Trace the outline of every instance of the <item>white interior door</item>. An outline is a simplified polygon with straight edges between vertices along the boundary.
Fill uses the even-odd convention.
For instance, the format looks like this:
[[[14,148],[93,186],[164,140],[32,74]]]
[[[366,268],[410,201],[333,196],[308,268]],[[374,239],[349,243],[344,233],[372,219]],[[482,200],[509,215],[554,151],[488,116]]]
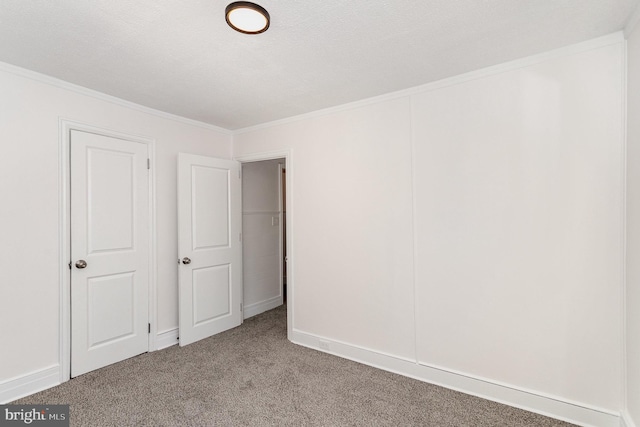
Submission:
[[[148,351],[149,221],[149,176],[147,167],[148,145],[72,129],[70,138],[71,224],[71,377],[75,376],[136,355]]]
[[[240,166],[238,162],[180,153],[178,160],[178,205],[179,237],[179,328],[180,345],[183,346],[239,325],[242,321],[242,257],[241,234],[241,195]]]

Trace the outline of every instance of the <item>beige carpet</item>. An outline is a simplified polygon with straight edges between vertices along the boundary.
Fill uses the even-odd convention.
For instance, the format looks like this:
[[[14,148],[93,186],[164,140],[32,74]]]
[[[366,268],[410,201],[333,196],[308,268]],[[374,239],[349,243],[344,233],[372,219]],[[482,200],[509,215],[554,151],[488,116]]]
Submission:
[[[15,402],[21,404],[70,404],[72,426],[442,426],[500,426],[521,427],[569,426],[569,424],[373,368],[292,344],[286,338],[286,310],[281,307],[247,320],[242,326],[183,348],[176,346],[130,359],[84,375],[56,387]]]

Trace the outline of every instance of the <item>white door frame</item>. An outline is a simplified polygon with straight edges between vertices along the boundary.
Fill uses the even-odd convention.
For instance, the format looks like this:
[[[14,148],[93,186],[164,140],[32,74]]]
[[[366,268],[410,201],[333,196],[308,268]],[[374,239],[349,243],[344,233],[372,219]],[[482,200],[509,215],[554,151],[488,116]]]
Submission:
[[[156,203],[155,190],[155,139],[123,133],[87,124],[77,121],[59,118],[59,180],[58,184],[59,194],[59,282],[60,286],[59,299],[59,353],[60,383],[70,380],[71,356],[71,330],[70,313],[71,289],[70,250],[71,246],[70,167],[70,137],[72,129],[139,143],[147,144],[151,167],[149,177],[149,219],[150,229],[148,246],[150,250],[149,265],[149,322],[152,328],[148,338],[149,346],[149,352],[155,350],[155,338],[157,330],[156,277],[156,216],[155,207]]]
[[[284,301],[284,281],[283,275],[284,251],[283,232],[286,227],[286,219],[284,222],[282,218],[286,218],[285,207],[283,203],[285,195],[283,192],[283,185],[282,178],[283,170],[286,170],[286,159],[284,164],[278,164],[278,195],[279,225],[278,233],[279,232],[278,240],[279,242],[279,291],[282,298]],[[286,181],[285,183],[285,191],[286,189]]]
[[[292,338],[294,321],[294,296],[295,288],[293,272],[294,258],[295,250],[293,244],[294,205],[293,188],[294,169],[293,164],[293,154],[292,150],[264,152],[248,155],[234,156],[233,159],[242,163],[247,163],[279,159],[285,158],[285,166],[287,170],[286,177],[287,216],[286,225],[286,235],[287,255],[288,259],[287,266],[287,337],[291,342]],[[282,273],[280,279],[282,293]]]

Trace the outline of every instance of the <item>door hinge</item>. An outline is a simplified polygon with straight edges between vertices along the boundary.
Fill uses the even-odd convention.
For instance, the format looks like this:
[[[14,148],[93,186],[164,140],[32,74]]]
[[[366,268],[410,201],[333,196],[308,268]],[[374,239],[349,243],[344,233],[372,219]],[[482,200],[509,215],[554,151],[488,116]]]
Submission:
[[[152,324],[148,323],[148,332],[150,335],[151,331],[151,325]]]
[[[150,160],[148,157],[147,162],[147,169],[150,169]]]

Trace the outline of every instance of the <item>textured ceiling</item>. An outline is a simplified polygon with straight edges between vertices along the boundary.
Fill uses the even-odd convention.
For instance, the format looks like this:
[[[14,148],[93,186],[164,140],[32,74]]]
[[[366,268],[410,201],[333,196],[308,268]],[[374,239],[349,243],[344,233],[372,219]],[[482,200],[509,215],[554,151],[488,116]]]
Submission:
[[[301,0],[258,0],[271,13],[272,25],[265,34],[251,36],[234,32],[225,23],[224,10],[229,0],[0,0],[0,61],[23,67],[149,107],[230,129],[236,129],[337,105],[414,86],[619,31],[640,0]]]

